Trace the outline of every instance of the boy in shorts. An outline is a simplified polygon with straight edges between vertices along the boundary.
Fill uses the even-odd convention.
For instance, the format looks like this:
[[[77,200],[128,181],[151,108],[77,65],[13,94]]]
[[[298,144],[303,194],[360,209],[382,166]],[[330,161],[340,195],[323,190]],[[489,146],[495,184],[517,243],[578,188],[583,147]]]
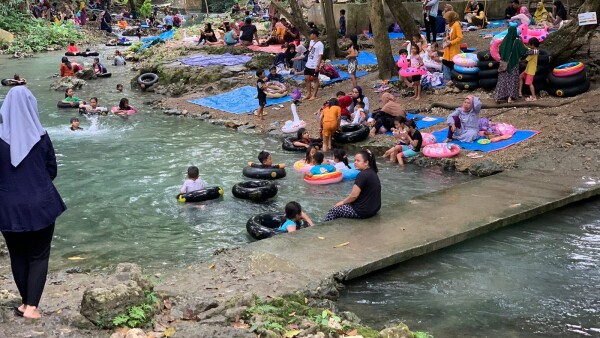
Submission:
[[[256,76],[258,77],[257,84],[256,83],[259,104],[259,108],[257,111],[257,115],[260,120],[264,120],[263,113],[264,108],[266,104],[266,99],[267,99],[265,91],[265,83],[264,78],[265,80],[264,70],[261,69],[256,71]]]

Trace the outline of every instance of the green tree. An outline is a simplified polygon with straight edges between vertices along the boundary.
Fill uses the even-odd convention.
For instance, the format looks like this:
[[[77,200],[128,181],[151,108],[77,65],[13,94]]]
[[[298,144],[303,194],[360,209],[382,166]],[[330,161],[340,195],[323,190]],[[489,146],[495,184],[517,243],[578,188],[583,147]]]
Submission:
[[[149,17],[153,10],[152,4],[150,0],[146,0],[142,3],[144,4],[139,8],[139,12],[141,16],[146,18]]]

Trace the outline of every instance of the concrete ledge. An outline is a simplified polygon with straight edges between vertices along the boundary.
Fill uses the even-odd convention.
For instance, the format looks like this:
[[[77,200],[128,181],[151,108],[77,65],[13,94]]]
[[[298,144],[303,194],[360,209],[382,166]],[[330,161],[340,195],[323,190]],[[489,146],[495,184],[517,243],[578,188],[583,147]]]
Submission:
[[[324,225],[250,244],[241,250],[268,253],[305,271],[310,271],[316,281],[334,276],[341,280],[349,280],[494,230],[600,194],[600,181],[576,176],[561,176],[555,173],[537,170],[516,170],[461,184],[441,191],[420,196],[387,208],[371,219],[365,220],[353,220],[341,219]],[[333,247],[346,242],[350,244],[337,248]]]

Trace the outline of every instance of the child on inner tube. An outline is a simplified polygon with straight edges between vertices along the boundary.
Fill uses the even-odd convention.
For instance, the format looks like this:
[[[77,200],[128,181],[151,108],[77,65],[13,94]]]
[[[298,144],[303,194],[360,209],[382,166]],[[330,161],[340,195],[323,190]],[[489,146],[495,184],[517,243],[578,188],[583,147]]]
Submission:
[[[309,132],[304,128],[300,128],[297,132],[297,136],[296,140],[292,142],[293,145],[297,147],[303,147],[308,149],[310,145],[314,142],[314,140],[310,138]]]
[[[286,164],[282,163],[275,165],[273,165],[272,155],[268,152],[263,150],[258,155],[258,159],[260,163],[261,164],[256,164],[252,162],[249,162],[248,165],[252,167],[263,168],[284,169]]]
[[[292,202],[287,203],[285,207],[286,220],[278,229],[279,231],[286,232],[292,232],[296,231],[297,227],[297,223],[299,220],[303,220],[307,222],[310,227],[314,225],[312,221],[308,215],[302,211],[301,205],[294,201],[290,201]]]
[[[336,170],[334,166],[330,164],[323,164],[324,158],[324,154],[321,152],[317,152],[313,157],[316,164],[310,170],[305,176],[312,177],[313,175],[324,174],[329,173],[337,171]]]
[[[187,177],[182,186],[179,193],[183,194],[204,189],[205,189],[206,185],[205,181],[199,178],[199,171],[198,167],[194,166],[190,166],[187,170]]]

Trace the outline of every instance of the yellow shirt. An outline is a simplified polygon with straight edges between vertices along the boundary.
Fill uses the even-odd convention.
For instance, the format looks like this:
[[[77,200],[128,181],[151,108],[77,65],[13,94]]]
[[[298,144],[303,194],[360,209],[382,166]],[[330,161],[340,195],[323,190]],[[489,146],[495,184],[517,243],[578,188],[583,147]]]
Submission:
[[[532,75],[532,76],[536,74],[538,59],[538,54],[533,54],[535,55],[529,55],[526,57],[527,65],[525,71],[526,75]]]
[[[463,36],[461,26],[459,21],[453,23],[449,30],[447,34],[450,40],[450,44],[444,50],[443,56],[443,60],[452,61],[454,56],[461,52],[460,47],[460,43],[462,42]]]

